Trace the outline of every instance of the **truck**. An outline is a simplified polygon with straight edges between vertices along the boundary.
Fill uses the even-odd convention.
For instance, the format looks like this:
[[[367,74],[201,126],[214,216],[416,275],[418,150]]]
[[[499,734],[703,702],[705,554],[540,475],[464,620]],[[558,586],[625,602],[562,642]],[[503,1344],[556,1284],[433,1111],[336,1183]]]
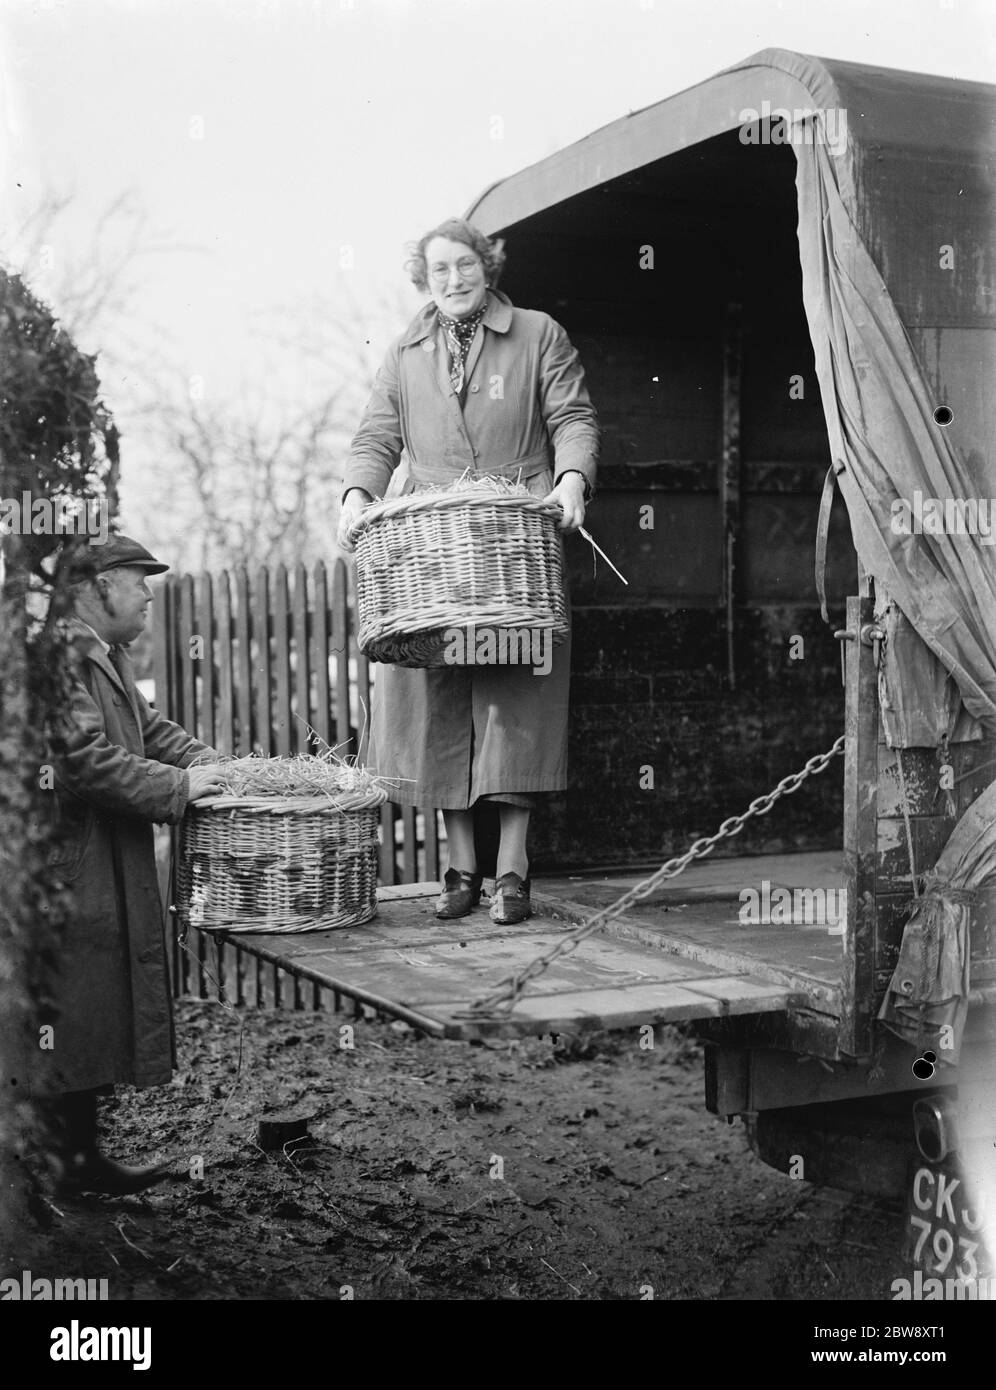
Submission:
[[[550,312],[580,352],[606,440],[593,528],[631,583],[625,594],[580,544],[571,552],[576,661],[572,789],[539,851],[543,863],[576,872],[536,901],[536,916],[513,931],[470,919],[427,933],[440,857],[435,810],[403,813],[401,857],[394,853],[398,814],[385,815],[379,918],[364,927],[294,939],[240,933],[221,944],[446,1040],[691,1024],[704,1043],[705,1105],[719,1118],[745,1120],[752,1147],[767,1164],[808,1181],[908,1202],[910,1255],[925,1272],[968,1280],[989,1269],[984,1193],[995,1182],[996,881],[986,862],[996,831],[996,616],[994,414],[993,157],[996,87],[767,49],[680,93],[620,119],[483,191],[466,216],[509,250],[502,286],[514,303]],[[171,584],[156,651],[156,685],[166,712],[228,751],[292,751],[294,713],[316,726],[328,691],[289,659],[288,632],[306,601],[277,601],[277,633],[242,579],[211,630],[222,671],[223,718],[182,660],[192,630],[206,631],[190,579]],[[327,606],[323,578],[299,638],[316,670],[352,658],[365,691],[371,678],[340,601]],[[684,888],[682,867],[738,847],[779,860],[774,882],[737,870],[724,887]],[[249,652],[277,641],[284,667],[260,702]]]

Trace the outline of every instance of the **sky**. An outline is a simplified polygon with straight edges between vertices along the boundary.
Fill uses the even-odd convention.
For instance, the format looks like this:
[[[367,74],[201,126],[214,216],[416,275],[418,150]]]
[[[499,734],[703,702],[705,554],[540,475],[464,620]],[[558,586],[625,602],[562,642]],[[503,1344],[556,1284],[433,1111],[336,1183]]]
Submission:
[[[275,311],[313,302],[373,304],[380,294],[414,310],[420,299],[403,289],[404,244],[444,217],[464,210],[484,187],[618,117],[666,97],[767,46],[988,82],[996,72],[996,0],[693,0],[164,0],[0,0],[1,243],[49,193],[74,195],[50,239],[46,267],[25,267],[39,277],[88,255],[101,214],[123,194],[144,214],[146,245],[132,267],[127,339],[135,358],[164,349],[179,370],[222,398],[261,370],[259,327]],[[105,392],[128,428],[131,382],[127,360],[105,376]],[[126,234],[124,220],[105,226],[102,245]],[[142,457],[141,425],[131,420],[132,458]],[[98,321],[85,348],[97,350],[106,325]]]

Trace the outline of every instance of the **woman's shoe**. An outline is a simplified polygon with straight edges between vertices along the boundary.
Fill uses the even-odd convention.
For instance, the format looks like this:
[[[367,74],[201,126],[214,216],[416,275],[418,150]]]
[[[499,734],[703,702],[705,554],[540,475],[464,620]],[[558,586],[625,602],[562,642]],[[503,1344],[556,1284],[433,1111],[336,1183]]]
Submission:
[[[443,919],[452,919],[467,915],[478,902],[481,894],[483,875],[449,868],[444,875],[443,890],[436,903],[436,917]]]
[[[530,890],[531,884],[529,878],[523,879],[512,871],[497,878],[489,914],[492,921],[498,924],[515,924],[528,918],[531,914]]]

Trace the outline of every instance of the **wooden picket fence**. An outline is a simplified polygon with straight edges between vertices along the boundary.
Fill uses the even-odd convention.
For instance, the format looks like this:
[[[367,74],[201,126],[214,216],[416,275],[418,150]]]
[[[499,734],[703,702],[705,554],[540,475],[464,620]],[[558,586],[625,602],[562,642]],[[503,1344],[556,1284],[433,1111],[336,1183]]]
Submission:
[[[368,661],[358,650],[349,569],[341,558],[329,567],[320,560],[310,572],[300,563],[290,576],[285,566],[258,569],[252,579],[244,567],[214,575],[169,577],[159,592],[154,633],[155,704],[162,713],[224,754],[288,755],[308,751],[309,729],[343,754],[363,753],[373,679]],[[388,801],[381,811],[379,881],[392,884],[440,878],[439,815],[435,808],[399,807]],[[202,940],[194,950],[174,950],[173,992],[212,997],[219,983],[207,977],[225,969],[224,953],[211,969]],[[283,1002],[279,971],[264,991],[258,962],[236,961],[228,971],[231,1001]],[[299,982],[293,982],[294,1005],[301,1008]]]

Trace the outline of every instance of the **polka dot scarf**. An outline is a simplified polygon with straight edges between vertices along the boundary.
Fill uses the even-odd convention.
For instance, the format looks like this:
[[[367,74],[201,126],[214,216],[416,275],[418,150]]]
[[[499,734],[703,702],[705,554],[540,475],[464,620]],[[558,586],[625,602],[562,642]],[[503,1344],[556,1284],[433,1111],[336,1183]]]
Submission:
[[[445,330],[450,357],[450,378],[454,390],[458,395],[463,390],[465,365],[471,344],[486,311],[486,304],[473,315],[465,319],[457,320],[448,317],[440,312],[439,320]]]

